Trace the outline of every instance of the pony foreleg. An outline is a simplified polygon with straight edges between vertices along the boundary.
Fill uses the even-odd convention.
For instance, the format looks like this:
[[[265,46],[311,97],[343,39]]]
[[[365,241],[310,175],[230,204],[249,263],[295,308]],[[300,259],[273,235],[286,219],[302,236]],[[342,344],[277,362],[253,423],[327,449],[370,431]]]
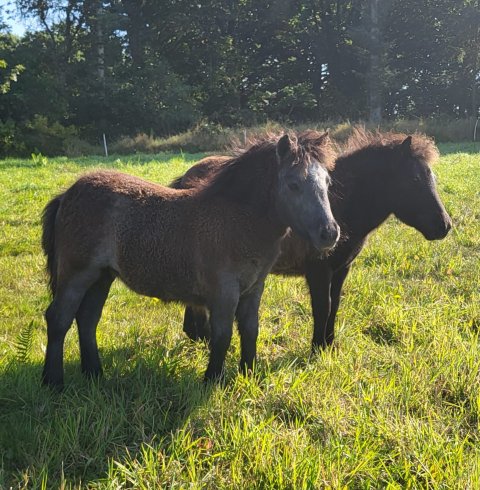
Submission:
[[[226,353],[230,344],[232,335],[232,327],[235,313],[238,302],[238,295],[234,296],[224,297],[213,302],[210,308],[210,323],[211,327],[210,356],[209,363],[205,375],[205,381],[218,380],[223,376]]]
[[[346,278],[350,270],[350,266],[347,266],[337,271],[336,271],[332,278],[330,295],[331,299],[331,306],[326,328],[325,337],[326,345],[331,345],[334,340],[334,329],[336,317],[340,302],[340,298],[343,285]]]
[[[246,375],[249,371],[253,371],[256,358],[256,344],[258,335],[259,323],[259,306],[264,287],[263,281],[255,290],[240,298],[236,313],[237,322],[241,340],[241,348],[240,371]]]
[[[327,344],[326,336],[327,324],[331,309],[331,281],[332,275],[330,271],[316,266],[316,264],[311,264],[307,269],[306,277],[310,292],[312,310],[314,321],[314,330],[312,342],[312,350],[314,352],[320,348],[325,348]]]

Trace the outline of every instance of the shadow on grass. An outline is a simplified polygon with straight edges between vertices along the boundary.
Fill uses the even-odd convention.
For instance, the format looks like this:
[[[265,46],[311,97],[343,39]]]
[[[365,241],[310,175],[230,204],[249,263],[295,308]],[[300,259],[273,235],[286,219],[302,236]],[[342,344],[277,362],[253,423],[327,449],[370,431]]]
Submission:
[[[374,323],[376,322],[370,324],[363,330],[363,334],[370,338],[375,344],[380,345],[398,345],[400,341],[395,333],[394,326],[387,323]]]
[[[16,487],[22,482],[28,481],[28,488],[39,488],[44,478],[47,482],[47,488],[59,488],[63,478],[70,484],[79,484],[106,478],[111,457],[122,460],[127,454],[134,459],[140,452],[143,444],[158,443],[171,440],[171,434],[183,427],[192,412],[208,403],[212,388],[203,386],[200,374],[192,368],[177,365],[171,358],[164,362],[158,362],[159,357],[149,360],[131,357],[130,349],[116,349],[103,354],[104,365],[114,374],[98,380],[87,380],[80,374],[78,361],[65,364],[66,387],[60,394],[40,385],[41,364],[10,363],[0,375],[0,488]],[[132,360],[123,366],[124,359]]]

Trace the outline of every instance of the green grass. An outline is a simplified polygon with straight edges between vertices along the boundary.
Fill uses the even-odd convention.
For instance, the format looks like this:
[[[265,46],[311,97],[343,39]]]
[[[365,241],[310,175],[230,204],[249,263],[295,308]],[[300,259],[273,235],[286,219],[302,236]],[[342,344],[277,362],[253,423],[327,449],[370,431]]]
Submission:
[[[0,429],[0,488],[239,488],[480,488],[480,264],[480,156],[472,145],[442,145],[443,158],[436,168],[440,192],[454,221],[454,229],[443,242],[427,242],[417,232],[391,219],[375,233],[355,264],[345,286],[345,294],[337,320],[337,349],[309,358],[311,326],[308,295],[303,280],[269,277],[262,304],[257,378],[237,376],[239,344],[236,334],[227,358],[227,385],[204,388],[201,382],[207,359],[206,345],[192,343],[182,334],[182,307],[135,295],[118,282],[113,287],[97,333],[106,377],[90,383],[80,375],[77,335],[72,327],[66,342],[66,390],[58,395],[39,385],[46,338],[43,314],[49,300],[40,243],[40,212],[49,199],[86,170],[104,165],[167,184],[201,155],[171,155],[69,160],[65,158],[0,161]]]

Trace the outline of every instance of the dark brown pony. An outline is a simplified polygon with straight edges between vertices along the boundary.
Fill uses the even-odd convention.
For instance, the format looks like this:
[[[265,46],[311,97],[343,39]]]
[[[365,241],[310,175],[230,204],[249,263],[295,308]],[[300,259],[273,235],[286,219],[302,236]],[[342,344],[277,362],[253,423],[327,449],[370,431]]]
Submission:
[[[100,375],[101,367],[96,340],[96,328],[112,282],[117,277],[137,293],[205,308],[210,314],[211,332],[210,357],[205,379],[221,377],[226,352],[230,343],[233,319],[237,317],[241,340],[241,367],[244,371],[252,368],[255,358],[258,327],[258,309],[265,278],[279,252],[281,240],[290,226],[320,249],[329,249],[337,241],[339,232],[328,203],[328,172],[334,159],[328,136],[311,132],[294,137],[271,138],[259,141],[237,157],[229,159],[209,182],[190,190],[176,190],[113,171],[100,171],[83,176],[64,193],[52,200],[44,210],[42,246],[46,254],[53,299],[46,312],[48,340],[43,375],[43,383],[60,387],[63,383],[63,348],[65,335],[75,318],[78,325],[82,371],[89,375]]]
[[[394,214],[398,219],[421,232],[429,240],[443,239],[451,228],[451,221],[436,191],[435,178],[430,167],[438,157],[438,151],[432,140],[422,135],[408,136],[404,134],[369,132],[357,128],[337,159],[335,168],[331,173],[330,201],[334,216],[341,228],[341,238],[335,249],[327,256],[319,254],[311,246],[295,233],[289,234],[282,242],[282,251],[271,272],[276,274],[305,276],[310,290],[314,322],[313,348],[325,347],[334,341],[334,325],[342,287],[352,262],[363,248],[368,234],[383,223],[390,214]],[[209,338],[207,316],[188,308],[185,313],[184,330],[190,338]],[[198,179],[205,181],[209,174],[206,169],[215,174],[213,157],[209,157],[208,166],[203,163],[192,167],[176,184],[185,186],[198,185]],[[221,166],[224,157],[219,157],[217,167]]]

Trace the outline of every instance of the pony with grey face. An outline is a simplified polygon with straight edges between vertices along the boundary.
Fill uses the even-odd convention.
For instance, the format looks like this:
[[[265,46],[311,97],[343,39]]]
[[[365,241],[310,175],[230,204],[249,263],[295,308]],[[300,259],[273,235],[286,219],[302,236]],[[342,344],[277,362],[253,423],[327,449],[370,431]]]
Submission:
[[[170,301],[180,301],[209,313],[211,328],[210,357],[204,379],[216,379],[222,375],[225,356],[231,340],[233,320],[237,318],[241,341],[241,368],[244,372],[254,367],[258,326],[258,310],[265,279],[280,250],[280,244],[289,226],[320,251],[334,247],[339,235],[339,229],[332,215],[328,199],[329,175],[334,159],[328,136],[310,131],[301,135],[260,140],[234,158],[228,159],[209,181],[192,189],[176,190],[113,171],[100,171],[84,175],[66,191],[52,200],[44,210],[42,243],[46,256],[53,299],[46,312],[48,342],[42,378],[45,384],[59,386],[63,384],[63,339],[75,318],[78,326],[82,371],[89,376],[100,375],[101,368],[96,339],[96,329],[113,280],[117,277],[137,293]]]

